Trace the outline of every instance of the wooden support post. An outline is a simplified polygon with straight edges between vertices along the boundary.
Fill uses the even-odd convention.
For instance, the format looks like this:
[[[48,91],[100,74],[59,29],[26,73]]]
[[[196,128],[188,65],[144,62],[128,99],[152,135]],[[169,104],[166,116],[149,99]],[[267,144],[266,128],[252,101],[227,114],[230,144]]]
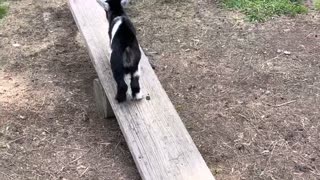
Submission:
[[[95,78],[93,82],[94,93],[97,109],[99,113],[99,114],[103,116],[103,118],[114,118],[115,116],[109,101],[100,82],[98,78]]]

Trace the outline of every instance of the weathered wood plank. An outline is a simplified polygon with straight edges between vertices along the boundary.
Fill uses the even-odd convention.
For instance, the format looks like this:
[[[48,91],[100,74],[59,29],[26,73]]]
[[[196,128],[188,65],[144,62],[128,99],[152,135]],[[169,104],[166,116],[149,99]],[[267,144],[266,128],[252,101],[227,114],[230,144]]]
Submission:
[[[183,124],[175,109],[151,67],[144,53],[142,59],[142,75],[141,82],[144,93],[150,95],[150,100],[145,99],[138,101],[119,104],[114,100],[115,92],[115,84],[109,66],[108,58],[110,57],[109,42],[107,32],[108,26],[103,9],[97,4],[95,0],[69,0],[69,4],[73,15],[78,26],[84,37],[93,63],[99,77],[101,83],[109,100],[132,155],[142,178],[148,180],[215,180]]]
[[[114,118],[115,116],[109,101],[106,96],[105,93],[105,92],[101,84],[99,79],[97,77],[95,80],[94,78],[93,85],[94,93],[96,104],[99,114],[103,116],[103,118]]]

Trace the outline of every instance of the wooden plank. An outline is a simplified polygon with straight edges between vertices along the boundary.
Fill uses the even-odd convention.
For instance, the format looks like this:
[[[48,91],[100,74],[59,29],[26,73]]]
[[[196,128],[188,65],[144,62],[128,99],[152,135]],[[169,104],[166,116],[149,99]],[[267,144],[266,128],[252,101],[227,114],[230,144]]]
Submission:
[[[96,70],[101,83],[109,100],[122,132],[126,140],[142,179],[147,180],[214,180],[214,178],[183,124],[174,107],[160,83],[156,75],[150,65],[144,53],[141,60],[142,72],[141,82],[144,94],[148,94],[150,98],[139,101],[130,101],[119,105],[114,99],[116,87],[109,66],[109,61],[110,53],[108,36],[107,32],[108,26],[103,9],[97,4],[95,0],[69,0],[69,5],[75,20],[86,42],[92,62]]]

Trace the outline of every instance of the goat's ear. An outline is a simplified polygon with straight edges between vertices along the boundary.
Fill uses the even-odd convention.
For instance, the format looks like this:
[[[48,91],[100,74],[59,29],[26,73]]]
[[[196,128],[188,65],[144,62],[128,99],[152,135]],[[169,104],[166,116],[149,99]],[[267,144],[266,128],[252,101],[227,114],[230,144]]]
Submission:
[[[96,0],[99,4],[101,6],[107,11],[109,11],[110,7],[108,1],[104,0]]]
[[[129,0],[121,0],[121,4],[123,7],[127,7],[129,4]]]

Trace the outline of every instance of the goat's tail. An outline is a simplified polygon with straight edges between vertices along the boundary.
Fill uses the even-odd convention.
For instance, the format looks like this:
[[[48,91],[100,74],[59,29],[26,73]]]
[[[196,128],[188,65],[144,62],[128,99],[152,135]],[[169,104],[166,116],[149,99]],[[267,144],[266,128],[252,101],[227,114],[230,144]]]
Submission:
[[[123,62],[125,66],[137,66],[139,63],[141,57],[141,53],[139,48],[127,46],[124,50]]]

